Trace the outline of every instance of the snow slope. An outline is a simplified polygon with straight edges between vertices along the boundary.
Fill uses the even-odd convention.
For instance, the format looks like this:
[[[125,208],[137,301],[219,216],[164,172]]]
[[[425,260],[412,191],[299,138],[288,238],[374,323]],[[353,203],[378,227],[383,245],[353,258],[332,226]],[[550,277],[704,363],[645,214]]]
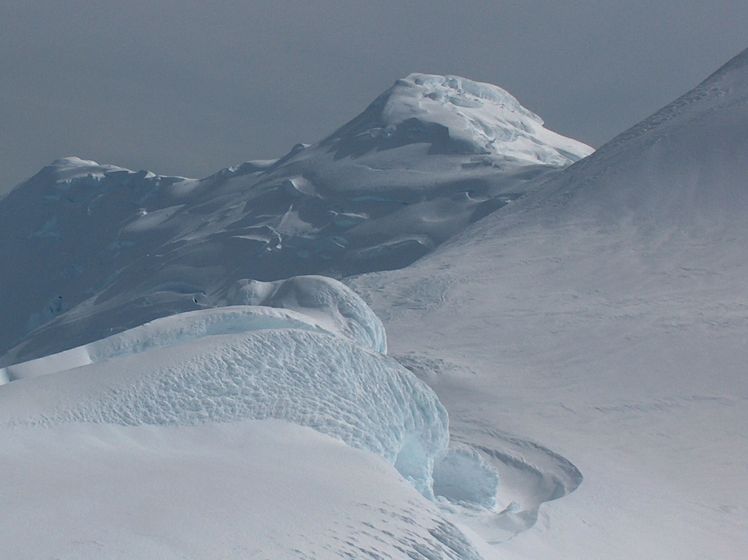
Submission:
[[[526,521],[522,532],[509,541],[491,526],[477,528],[498,543],[493,552],[497,558],[740,559],[748,548],[748,375],[748,157],[748,51],[744,51],[703,83],[580,162],[544,182],[535,193],[488,216],[405,270],[364,275],[351,282],[385,321],[392,353],[433,387],[449,411],[452,439],[470,443],[500,470],[500,504],[512,501],[515,521]],[[551,473],[563,468],[562,454],[585,479],[574,493],[537,509],[544,486],[531,478],[533,469]],[[555,452],[538,454],[547,445]]]
[[[338,159],[350,154],[362,155],[375,151],[382,151],[410,144],[427,144],[429,152],[451,155],[489,155],[493,165],[517,165],[520,161],[530,164],[563,167],[589,154],[591,150],[578,142],[545,129],[541,118],[525,108],[508,92],[495,85],[472,81],[458,76],[442,76],[416,73],[399,80],[371,104],[366,111],[324,140],[321,144],[332,146]],[[382,188],[391,188],[403,179],[382,184]],[[358,189],[358,185],[345,185],[346,189]]]
[[[17,560],[57,558],[130,560],[134,558],[167,560],[233,558],[292,559],[381,557],[390,558],[478,560],[477,554],[457,529],[407,483],[393,475],[391,467],[379,458],[311,430],[283,422],[267,420],[241,423],[159,427],[67,424],[43,429],[25,427],[0,431],[0,462],[3,466],[0,534],[3,556]]]
[[[279,160],[249,162],[200,180],[131,171],[70,157],[52,163],[0,201],[0,261],[14,264],[0,268],[0,293],[13,295],[0,301],[0,337],[0,366],[30,359],[87,343],[168,314],[228,304],[238,291],[237,283],[249,278],[266,281],[313,273],[343,276],[364,271],[397,268],[411,263],[468,225],[531,189],[537,177],[553,173],[591,152],[589,147],[546,130],[541,121],[501,88],[451,76],[412,75],[396,83],[359,116],[317,144],[297,146]]]

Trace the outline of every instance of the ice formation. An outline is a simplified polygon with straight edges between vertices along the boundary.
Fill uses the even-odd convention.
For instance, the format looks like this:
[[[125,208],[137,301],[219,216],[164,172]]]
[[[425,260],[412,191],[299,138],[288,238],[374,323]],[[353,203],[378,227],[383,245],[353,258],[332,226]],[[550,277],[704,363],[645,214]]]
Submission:
[[[746,365],[748,206],[748,50],[693,90],[603,147],[597,154],[558,174],[554,158],[573,160],[555,140],[526,150],[526,140],[543,140],[538,121],[500,91],[449,77],[408,77],[375,102],[365,113],[317,145],[299,145],[278,161],[249,163],[198,181],[128,172],[74,159],[57,162],[0,203],[0,250],[18,268],[2,270],[2,317],[21,317],[4,326],[1,349],[25,338],[29,344],[6,355],[5,360],[98,339],[163,315],[233,302],[292,307],[288,312],[226,309],[241,316],[239,330],[227,329],[222,313],[202,310],[172,317],[62,355],[5,368],[9,382],[0,388],[0,426],[3,496],[10,496],[11,523],[0,523],[0,541],[12,547],[38,514],[53,519],[25,539],[33,545],[59,539],[71,518],[59,495],[102,497],[97,483],[70,490],[70,472],[80,465],[85,474],[153,489],[167,503],[171,486],[189,499],[190,529],[215,543],[257,530],[262,544],[287,543],[288,525],[325,519],[295,541],[297,558],[317,546],[353,557],[475,558],[455,526],[439,521],[433,506],[387,475],[378,457],[300,433],[298,426],[280,428],[252,418],[284,418],[380,455],[457,520],[464,533],[502,547],[490,551],[503,558],[734,558],[746,550]],[[384,354],[378,324],[336,284],[313,279],[272,282],[294,271],[346,274],[406,265],[448,239],[449,243],[403,271],[378,272],[349,280],[388,320],[393,350],[407,352],[412,369],[427,377],[452,408],[449,448],[445,412],[432,392]],[[215,531],[213,512],[237,493],[234,512],[219,518],[231,530]],[[182,521],[179,510],[152,519],[164,533]],[[121,458],[142,459],[133,482]],[[276,492],[258,503],[246,488]],[[164,556],[161,531],[149,556]],[[129,546],[154,525],[125,536]],[[120,525],[143,518],[142,507]],[[540,505],[576,492],[542,511]],[[330,298],[306,293],[330,288]],[[518,197],[487,219],[468,225]],[[279,507],[268,524],[266,508]],[[99,546],[100,534],[83,544]]]
[[[85,345],[33,360],[0,368],[0,384],[16,380],[58,372],[123,356],[141,353],[155,348],[168,347],[191,342],[203,337],[224,334],[234,334],[259,330],[292,328],[320,332],[328,332],[311,317],[290,310],[256,306],[232,306],[184,313],[160,319]]]
[[[496,473],[473,452],[449,450],[448,415],[435,394],[400,363],[385,356],[386,338],[382,323],[357,294],[334,279],[312,276],[274,282],[240,281],[228,291],[231,299],[251,304],[192,311],[161,318],[95,342],[44,357],[0,368],[0,384],[11,384],[0,396],[5,415],[0,415],[0,424],[35,424],[100,423],[122,425],[186,425],[274,418],[309,427],[385,458],[424,495],[491,509],[494,505],[498,481]],[[25,395],[43,394],[48,396],[30,405]]]
[[[243,305],[266,306],[296,311],[319,322],[325,328],[349,338],[364,347],[382,353],[387,353],[386,333],[381,321],[358,295],[345,285],[328,277],[318,276],[302,276],[274,282],[263,282],[247,279],[239,280],[227,291],[227,302],[231,305]]]
[[[0,370],[6,380],[25,379],[25,383],[10,383],[0,395],[7,422],[42,423],[92,422],[131,425],[188,424],[276,418],[312,428],[384,457],[423,494],[433,498],[432,473],[435,463],[444,453],[449,440],[447,414],[434,393],[404,367],[371,348],[372,340],[365,337],[362,344],[324,329],[316,319],[288,309],[241,306],[185,313],[167,317],[85,346]],[[302,279],[296,285],[289,279],[288,304],[315,310],[319,301],[330,303],[336,282],[317,279],[315,285],[322,292],[317,299]],[[23,395],[30,391],[46,392],[52,400],[34,410]],[[358,313],[376,318],[351,291],[347,301]],[[266,299],[280,305],[284,291],[274,299],[272,285],[263,285]],[[368,331],[359,323],[357,333],[383,332],[377,319]]]
[[[487,508],[493,508],[496,504],[496,498],[499,487],[499,477],[494,467],[487,463],[475,449],[468,447],[452,448],[436,463],[433,474],[433,488],[435,495],[442,497],[454,503]]]

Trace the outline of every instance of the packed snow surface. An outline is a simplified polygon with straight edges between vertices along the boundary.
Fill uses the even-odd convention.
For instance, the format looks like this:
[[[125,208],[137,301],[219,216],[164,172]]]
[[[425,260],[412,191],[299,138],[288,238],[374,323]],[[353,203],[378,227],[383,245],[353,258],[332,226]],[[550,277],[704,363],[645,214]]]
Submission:
[[[444,519],[435,505],[425,500],[381,459],[311,430],[279,421],[247,421],[228,424],[205,424],[197,426],[120,426],[100,424],[65,424],[42,429],[25,427],[0,430],[0,463],[3,467],[0,534],[3,556],[17,560],[37,560],[42,558],[107,559],[206,560],[244,558],[283,559],[372,558],[427,560],[480,560],[476,551],[455,526]]]

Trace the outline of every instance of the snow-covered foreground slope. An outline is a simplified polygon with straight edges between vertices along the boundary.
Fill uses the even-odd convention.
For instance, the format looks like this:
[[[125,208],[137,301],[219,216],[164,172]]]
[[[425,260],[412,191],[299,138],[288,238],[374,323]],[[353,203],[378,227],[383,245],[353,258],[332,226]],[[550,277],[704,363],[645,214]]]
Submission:
[[[277,421],[264,421],[182,427],[124,426],[67,424],[46,428],[20,428],[0,431],[0,463],[3,467],[0,536],[3,557],[24,560],[55,558],[130,560],[135,559],[185,559],[250,558],[287,559],[338,558],[391,558],[477,560],[478,556],[455,527],[444,520],[437,509],[400,478],[378,457],[349,447],[309,429]]]
[[[54,162],[0,201],[0,261],[13,264],[0,268],[0,317],[0,366],[87,343],[162,316],[179,312],[230,304],[242,279],[275,280],[301,274],[323,273],[335,276],[406,266],[467,226],[529,190],[538,177],[555,172],[591,152],[589,147],[544,129],[541,121],[501,88],[460,78],[415,74],[397,82],[360,115],[322,141],[309,146],[299,145],[277,161],[249,162],[198,180],[136,172],[71,157]]]
[[[747,50],[693,90],[582,161],[547,181],[538,192],[493,214],[405,270],[366,275],[351,282],[385,321],[393,354],[430,383],[450,412],[452,438],[514,453],[485,452],[503,475],[500,498],[507,501],[516,487],[517,509],[533,513],[526,477],[517,475],[518,455],[526,468],[538,464],[529,453],[543,443],[573,462],[585,479],[574,493],[542,507],[535,527],[496,547],[496,558],[609,559],[741,559],[748,549],[748,187],[748,57]]]
[[[495,470],[473,450],[459,443],[449,446],[448,415],[431,388],[385,353],[387,343],[381,323],[357,296],[335,280],[311,276],[270,283],[241,283],[242,292],[266,305],[226,307],[187,312],[159,319],[86,345],[1,369],[0,412],[0,493],[6,513],[0,536],[9,539],[16,558],[35,558],[64,553],[78,558],[235,557],[245,554],[311,558],[346,557],[479,558],[473,546],[449,518],[459,519],[463,510],[487,520],[494,517],[498,480]],[[55,526],[42,535],[34,533],[49,522]]]

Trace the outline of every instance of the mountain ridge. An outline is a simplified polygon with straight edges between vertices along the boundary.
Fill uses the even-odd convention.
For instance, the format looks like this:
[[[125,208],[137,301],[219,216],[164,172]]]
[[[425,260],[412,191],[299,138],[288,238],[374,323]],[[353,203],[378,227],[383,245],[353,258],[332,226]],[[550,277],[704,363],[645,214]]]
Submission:
[[[16,265],[0,270],[0,287],[18,296],[0,302],[0,313],[15,319],[0,330],[0,355],[19,343],[26,347],[0,358],[2,364],[76,346],[164,315],[228,303],[235,282],[248,278],[267,281],[303,274],[325,274],[339,278],[368,271],[403,267],[426,254],[454,234],[533,188],[538,178],[554,172],[591,152],[591,148],[542,128],[542,121],[501,88],[460,78],[413,74],[383,93],[363,113],[317,144],[298,144],[278,160],[251,161],[219,171],[203,179],[159,175],[148,171],[133,171],[72,156],[51,163],[0,201],[0,257]],[[38,331],[34,343],[23,338],[32,331]]]

